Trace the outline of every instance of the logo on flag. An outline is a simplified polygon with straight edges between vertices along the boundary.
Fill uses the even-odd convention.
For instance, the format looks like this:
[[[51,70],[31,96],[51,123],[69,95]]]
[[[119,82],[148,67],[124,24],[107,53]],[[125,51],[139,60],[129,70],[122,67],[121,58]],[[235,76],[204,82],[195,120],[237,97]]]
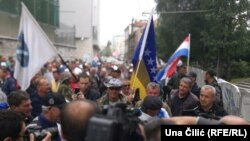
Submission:
[[[23,32],[21,32],[18,39],[18,46],[16,52],[16,56],[17,60],[20,64],[21,67],[28,67],[29,61],[29,51],[27,46],[24,40],[24,36]]]

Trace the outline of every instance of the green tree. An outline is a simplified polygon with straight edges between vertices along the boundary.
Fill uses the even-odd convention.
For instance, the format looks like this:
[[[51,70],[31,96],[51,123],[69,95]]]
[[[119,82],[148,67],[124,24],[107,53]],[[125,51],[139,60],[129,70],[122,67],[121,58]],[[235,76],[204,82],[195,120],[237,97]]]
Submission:
[[[249,0],[211,0],[207,1],[201,0],[159,0],[157,10],[160,13],[159,24],[156,35],[157,35],[158,54],[166,60],[172,54],[187,35],[191,32],[191,45],[190,60],[192,64],[198,64],[203,69],[217,68],[217,76],[223,76],[229,79],[232,75],[231,67],[233,67],[231,62],[249,61],[250,56],[249,47],[249,34],[247,21],[249,20],[248,10],[249,8]],[[170,14],[166,11],[177,11]],[[190,11],[192,12],[179,12],[181,11]],[[192,11],[201,11],[196,13]]]
[[[111,41],[108,41],[106,47],[101,51],[101,55],[108,57],[112,55],[111,46],[112,45]]]

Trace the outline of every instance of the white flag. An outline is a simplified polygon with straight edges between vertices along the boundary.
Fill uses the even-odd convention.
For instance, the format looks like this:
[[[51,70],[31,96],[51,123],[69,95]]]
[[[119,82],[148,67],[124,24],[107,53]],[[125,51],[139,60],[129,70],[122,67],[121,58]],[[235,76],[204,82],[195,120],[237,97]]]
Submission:
[[[57,52],[55,48],[52,43],[43,31],[42,29],[26,7],[22,2],[22,9],[20,21],[19,35],[18,37],[19,43],[16,50],[16,61],[14,75],[20,85],[22,90],[26,90],[30,84],[30,82],[32,78],[41,68],[48,60],[56,56]]]

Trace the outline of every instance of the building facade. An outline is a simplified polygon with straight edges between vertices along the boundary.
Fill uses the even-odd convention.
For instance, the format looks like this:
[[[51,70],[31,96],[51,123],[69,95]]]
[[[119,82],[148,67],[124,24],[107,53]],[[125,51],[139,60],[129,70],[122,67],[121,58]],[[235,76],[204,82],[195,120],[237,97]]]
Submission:
[[[36,0],[32,1],[28,0],[22,0],[25,4],[31,13],[38,22],[49,38],[54,44],[60,54],[66,59],[77,58],[82,59],[85,53],[89,56],[89,60],[91,60],[98,50],[99,42],[99,0],[57,0]],[[9,56],[14,56],[17,44],[17,39],[19,28],[20,18],[21,4],[20,0],[8,0],[4,1],[0,1],[0,56],[8,57]]]
[[[126,62],[131,63],[131,59],[132,60],[135,49],[136,48],[138,43],[140,39],[145,26],[147,21],[141,20],[137,21],[132,22],[132,24],[128,25],[126,29],[125,30],[125,46],[124,57]]]
[[[94,47],[99,46],[99,18],[100,4],[99,0],[60,0],[60,23],[70,28],[74,28],[75,29],[74,36],[75,41],[76,51],[72,56],[74,56],[77,58],[83,59],[86,61],[91,61],[95,55],[96,55],[99,50]]]
[[[125,36],[123,35],[117,35],[113,37],[113,44],[112,46],[113,56],[120,60],[124,60],[125,48]]]

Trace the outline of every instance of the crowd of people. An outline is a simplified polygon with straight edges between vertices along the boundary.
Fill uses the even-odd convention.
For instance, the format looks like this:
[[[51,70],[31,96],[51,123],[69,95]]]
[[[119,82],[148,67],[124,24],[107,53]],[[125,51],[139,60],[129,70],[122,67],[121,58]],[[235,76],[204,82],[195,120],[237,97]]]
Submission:
[[[108,105],[114,105],[118,103],[124,103],[129,108],[135,108],[139,114],[135,132],[140,135],[142,140],[156,141],[160,140],[160,125],[169,124],[249,124],[247,121],[239,117],[228,114],[223,107],[223,102],[222,91],[216,80],[214,72],[210,70],[206,71],[204,78],[206,85],[199,87],[196,82],[197,76],[195,72],[187,72],[187,66],[184,64],[177,66],[177,70],[169,81],[163,80],[159,83],[155,82],[149,82],[146,87],[146,97],[141,97],[135,96],[136,89],[133,89],[130,80],[132,65],[123,64],[119,65],[108,62],[101,62],[93,64],[85,63],[78,59],[68,61],[64,64],[56,60],[49,62],[32,78],[29,88],[25,90],[20,90],[19,82],[13,77],[14,67],[15,62],[11,56],[8,60],[0,60],[0,130],[0,140],[8,141],[9,140],[22,140],[26,135],[31,140],[36,140],[35,134],[27,134],[38,130],[41,131],[44,129],[54,128],[58,129],[58,134],[54,135],[45,129],[42,141],[54,140],[79,141],[88,140],[88,132],[89,122],[91,118],[98,114],[103,114],[100,109]],[[130,140],[139,140],[139,138],[133,139]],[[98,138],[98,134],[95,134],[96,138]]]

